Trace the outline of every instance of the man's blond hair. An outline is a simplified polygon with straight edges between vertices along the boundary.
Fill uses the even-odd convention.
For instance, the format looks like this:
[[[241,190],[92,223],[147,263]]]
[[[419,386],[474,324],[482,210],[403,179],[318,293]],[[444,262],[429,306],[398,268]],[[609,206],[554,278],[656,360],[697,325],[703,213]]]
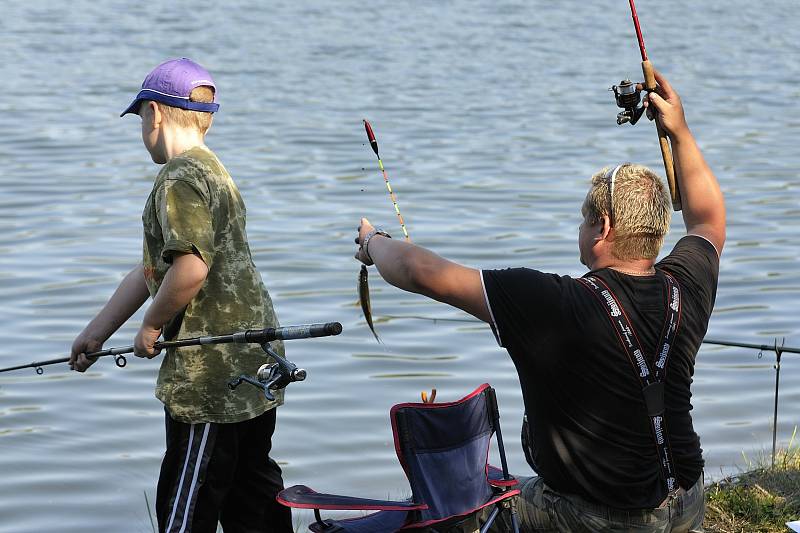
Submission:
[[[583,211],[588,223],[593,224],[597,222],[604,216],[608,217],[615,232],[612,253],[619,260],[652,259],[657,257],[669,228],[671,217],[671,208],[670,199],[660,178],[647,167],[627,163],[618,168],[613,178],[613,188],[611,182],[615,167],[607,167],[592,176],[592,186],[584,203]]]
[[[162,115],[164,115],[167,121],[181,127],[188,128],[192,127],[198,129],[204,136],[210,127],[212,120],[212,113],[188,110],[171,106],[158,102],[156,102]],[[209,86],[198,86],[190,92],[189,100],[195,102],[211,103],[214,99],[214,90]]]

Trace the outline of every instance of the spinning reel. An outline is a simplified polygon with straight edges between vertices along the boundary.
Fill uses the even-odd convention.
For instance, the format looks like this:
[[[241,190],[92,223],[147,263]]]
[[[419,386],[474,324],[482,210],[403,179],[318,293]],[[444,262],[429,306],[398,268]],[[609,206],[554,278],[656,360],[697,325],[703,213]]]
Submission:
[[[242,375],[230,381],[228,385],[231,390],[235,390],[241,383],[246,382],[262,390],[266,399],[273,402],[275,398],[272,391],[285,388],[289,383],[306,380],[307,374],[306,370],[298,367],[293,363],[282,357],[273,350],[268,343],[262,343],[261,347],[275,362],[262,365],[258,370],[255,377]]]
[[[642,89],[637,88],[637,84],[628,79],[620,81],[619,85],[613,85],[609,90],[614,92],[616,105],[625,110],[617,114],[617,124],[621,125],[625,123],[636,124],[646,109],[642,104],[640,107]]]

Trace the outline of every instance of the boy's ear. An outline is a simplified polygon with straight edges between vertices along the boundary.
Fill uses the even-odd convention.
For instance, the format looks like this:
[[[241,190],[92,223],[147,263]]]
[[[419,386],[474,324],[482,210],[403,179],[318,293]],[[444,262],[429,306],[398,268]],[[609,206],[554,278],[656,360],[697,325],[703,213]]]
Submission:
[[[151,121],[152,128],[155,128],[159,126],[162,120],[162,116],[158,105],[153,100],[147,100],[142,103],[140,110],[140,114],[143,120]]]
[[[162,121],[162,115],[159,107],[157,103],[153,101],[149,101],[149,105],[152,106],[153,120],[153,124],[154,128],[160,126]]]

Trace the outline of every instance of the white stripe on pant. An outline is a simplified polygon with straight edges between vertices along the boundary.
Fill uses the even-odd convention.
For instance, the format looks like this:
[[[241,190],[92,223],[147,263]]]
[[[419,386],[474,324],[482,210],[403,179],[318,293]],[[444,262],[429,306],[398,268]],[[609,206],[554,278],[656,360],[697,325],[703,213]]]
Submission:
[[[192,424],[183,468],[173,501],[173,509],[166,530],[168,532],[186,533],[187,525],[191,523],[190,510],[192,506],[192,500],[196,493],[196,488],[209,431],[211,424],[206,422],[203,426],[203,435],[197,444],[199,449],[193,454],[193,448],[195,444],[194,434],[201,424]],[[184,489],[184,482],[190,467],[193,471],[191,481],[186,489]],[[174,523],[181,505],[186,505],[182,516],[179,523]]]

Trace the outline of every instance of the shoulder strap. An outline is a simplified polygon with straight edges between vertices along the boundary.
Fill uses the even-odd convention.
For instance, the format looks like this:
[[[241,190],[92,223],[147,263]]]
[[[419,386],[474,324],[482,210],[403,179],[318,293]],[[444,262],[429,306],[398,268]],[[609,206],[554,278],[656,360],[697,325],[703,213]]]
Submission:
[[[676,337],[681,315],[681,297],[679,285],[670,274],[662,271],[665,277],[666,291],[666,318],[658,346],[658,351],[654,369],[651,369],[635,331],[622,305],[605,282],[597,276],[588,276],[577,280],[594,294],[607,313],[613,328],[625,352],[642,387],[642,393],[651,423],[651,428],[660,458],[661,467],[665,480],[667,491],[671,492],[677,488],[677,482],[670,451],[664,417],[664,378],[671,351]]]

